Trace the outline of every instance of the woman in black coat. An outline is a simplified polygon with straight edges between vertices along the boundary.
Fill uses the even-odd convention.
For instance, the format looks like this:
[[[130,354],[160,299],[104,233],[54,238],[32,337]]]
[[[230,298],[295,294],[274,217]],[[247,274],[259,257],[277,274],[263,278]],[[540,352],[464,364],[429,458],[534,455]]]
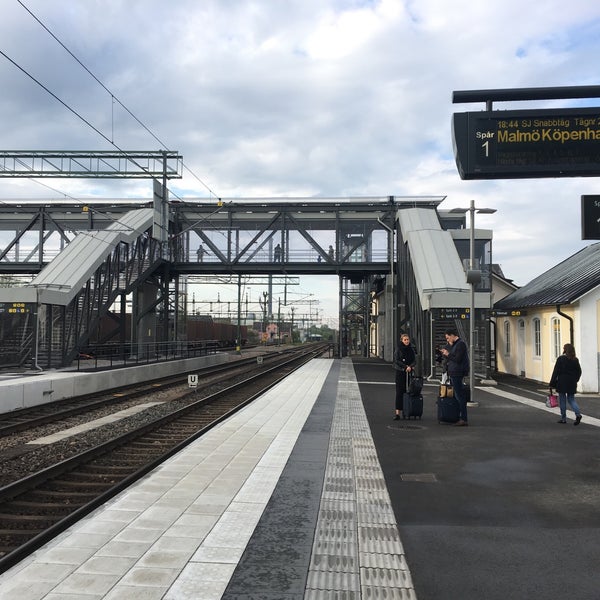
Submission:
[[[577,385],[582,373],[581,367],[572,344],[568,343],[563,346],[563,353],[556,361],[550,381],[550,393],[552,393],[552,388],[555,388],[559,396],[559,402],[561,417],[558,423],[566,423],[566,402],[568,401],[576,417],[573,425],[578,425],[581,421],[582,417],[580,409],[575,400]]]
[[[403,409],[403,396],[407,389],[407,379],[408,375],[414,368],[416,364],[416,354],[410,342],[410,338],[408,334],[402,334],[399,347],[394,351],[394,362],[396,391],[395,402],[395,413],[394,420],[399,420]]]

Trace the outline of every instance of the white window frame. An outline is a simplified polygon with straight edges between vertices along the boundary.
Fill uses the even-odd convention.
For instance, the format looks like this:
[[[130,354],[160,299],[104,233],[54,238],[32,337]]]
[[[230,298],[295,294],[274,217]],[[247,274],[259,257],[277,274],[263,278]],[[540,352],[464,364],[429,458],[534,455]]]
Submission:
[[[553,360],[555,361],[562,353],[561,334],[561,321],[559,317],[553,317],[551,321],[551,344]]]
[[[538,317],[534,317],[532,321],[532,329],[533,339],[532,341],[533,357],[537,359],[541,359],[542,354],[541,327],[541,319]]]
[[[504,330],[504,355],[508,357],[511,353],[511,324],[509,320],[505,320],[503,328]]]

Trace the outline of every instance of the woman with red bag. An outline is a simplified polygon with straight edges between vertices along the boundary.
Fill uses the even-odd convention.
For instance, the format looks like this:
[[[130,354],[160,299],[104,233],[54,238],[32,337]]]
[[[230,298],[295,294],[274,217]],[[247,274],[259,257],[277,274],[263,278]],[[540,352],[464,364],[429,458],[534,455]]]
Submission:
[[[574,396],[576,392],[577,385],[582,373],[581,367],[572,344],[568,343],[563,346],[563,353],[556,361],[549,385],[551,394],[554,387],[557,391],[559,396],[559,402],[561,417],[558,423],[566,423],[566,406],[567,400],[576,416],[573,425],[579,425],[582,418],[581,412]]]

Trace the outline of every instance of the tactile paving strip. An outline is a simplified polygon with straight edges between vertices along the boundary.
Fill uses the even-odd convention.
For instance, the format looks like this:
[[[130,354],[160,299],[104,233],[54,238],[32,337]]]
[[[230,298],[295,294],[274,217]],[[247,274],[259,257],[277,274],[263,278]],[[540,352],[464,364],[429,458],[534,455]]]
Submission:
[[[364,410],[351,361],[343,358],[338,387],[325,478],[304,600],[361,600],[365,599],[416,600],[416,596],[404,553],[393,511]]]

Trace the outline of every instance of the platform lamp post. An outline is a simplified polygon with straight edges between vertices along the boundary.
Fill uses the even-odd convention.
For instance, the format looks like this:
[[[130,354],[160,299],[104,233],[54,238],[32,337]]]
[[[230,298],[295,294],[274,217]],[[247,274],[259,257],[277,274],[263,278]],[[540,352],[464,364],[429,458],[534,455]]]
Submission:
[[[474,402],[474,341],[475,319],[475,287],[481,280],[481,268],[475,268],[474,246],[475,238],[475,213],[484,214],[494,214],[498,209],[475,207],[475,201],[471,199],[469,209],[461,208],[451,209],[450,212],[469,213],[470,217],[470,226],[469,267],[466,274],[466,279],[470,287],[469,324],[469,359],[470,363],[469,376],[469,386],[471,393],[471,401]]]
[[[294,329],[294,319],[295,307],[291,306],[290,312],[291,316],[291,320],[290,335],[291,341],[290,339],[292,346],[294,343],[294,337],[293,333]]]
[[[36,294],[35,324],[34,337],[35,335],[34,363],[34,367],[39,370],[44,370],[38,365],[39,355],[40,326],[41,310],[40,293],[40,289],[37,285],[35,288]]]
[[[395,322],[400,321],[399,317],[395,319],[395,314],[398,310],[398,306],[395,298],[394,273],[394,229],[378,218],[378,222],[388,231],[389,246],[390,290],[391,302],[387,305],[391,307],[390,314],[390,328],[391,336],[390,357],[393,359],[396,343]]]
[[[263,291],[262,296],[262,301],[259,295],[259,303],[263,311],[263,323],[261,337],[261,344],[264,340],[266,346],[267,325],[268,321],[267,322],[268,300],[269,295],[267,291]]]
[[[238,274],[238,280],[237,287],[238,285],[237,304],[237,329],[236,350],[236,354],[240,355],[242,354],[241,349],[242,345],[241,334],[241,274]]]

